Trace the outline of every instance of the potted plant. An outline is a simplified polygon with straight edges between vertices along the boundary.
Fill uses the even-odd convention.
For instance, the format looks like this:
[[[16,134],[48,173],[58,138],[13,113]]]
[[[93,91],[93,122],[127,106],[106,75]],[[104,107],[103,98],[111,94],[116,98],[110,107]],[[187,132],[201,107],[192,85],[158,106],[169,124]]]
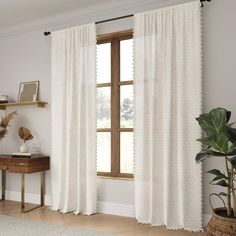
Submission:
[[[225,171],[214,169],[210,170],[206,173],[212,174],[214,177],[211,184],[223,187],[224,191],[217,193],[213,193],[209,196],[210,204],[213,210],[212,217],[210,221],[205,228],[208,236],[231,236],[236,235],[236,129],[233,127],[234,123],[229,123],[231,112],[221,108],[216,108],[207,113],[200,115],[197,119],[198,122],[205,134],[203,138],[196,140],[204,144],[201,152],[196,155],[196,162],[200,163],[206,159],[213,158],[221,159],[225,166]],[[217,196],[223,203],[224,207],[213,209],[211,201],[211,196]]]
[[[17,113],[15,110],[14,112],[12,112],[8,114],[1,118],[0,127],[0,140],[4,138],[6,136],[8,129],[8,128],[10,125],[10,123],[13,119]]]

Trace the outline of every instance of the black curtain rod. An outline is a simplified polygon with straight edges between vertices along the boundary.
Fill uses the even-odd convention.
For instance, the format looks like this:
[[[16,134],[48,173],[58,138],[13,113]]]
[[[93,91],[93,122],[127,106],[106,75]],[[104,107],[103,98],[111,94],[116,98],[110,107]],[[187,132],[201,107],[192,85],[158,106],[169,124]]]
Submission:
[[[204,7],[204,2],[211,2],[213,0],[200,0],[201,4],[201,7]]]
[[[109,19],[96,22],[95,23],[96,25],[99,24],[111,21],[122,19],[134,16],[133,14],[129,14],[131,15],[127,15],[119,17]],[[201,7],[204,7],[204,2],[209,2],[212,0],[200,0],[201,4]],[[47,31],[43,33],[45,34],[43,35],[47,36],[51,34],[51,32]]]
[[[127,15],[119,17],[109,19],[96,22],[95,23],[96,25],[99,24],[107,22],[121,19],[126,18],[132,17],[135,15],[131,14],[129,15]]]
[[[132,17],[135,15],[131,14],[129,15],[127,15],[119,17],[109,19],[96,22],[95,23],[96,25],[107,22],[121,19]],[[51,32],[44,32],[44,35],[47,36],[51,34]]]

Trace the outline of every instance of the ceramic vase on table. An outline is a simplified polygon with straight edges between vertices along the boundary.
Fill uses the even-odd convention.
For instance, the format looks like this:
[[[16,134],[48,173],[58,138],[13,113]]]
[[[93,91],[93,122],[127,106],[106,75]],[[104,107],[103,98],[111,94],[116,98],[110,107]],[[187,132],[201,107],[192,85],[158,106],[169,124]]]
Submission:
[[[29,148],[26,144],[25,142],[21,145],[20,150],[20,152],[23,153],[28,153],[29,152]]]

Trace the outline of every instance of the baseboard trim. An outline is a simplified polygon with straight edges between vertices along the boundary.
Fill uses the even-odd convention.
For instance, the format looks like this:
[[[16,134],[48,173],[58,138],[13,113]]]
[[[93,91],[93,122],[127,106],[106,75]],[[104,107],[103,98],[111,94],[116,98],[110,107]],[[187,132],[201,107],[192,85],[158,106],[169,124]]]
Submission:
[[[129,217],[134,217],[134,206],[132,205],[119,204],[115,203],[105,202],[99,201],[98,204],[98,213],[108,214],[113,215]]]
[[[132,205],[121,204],[108,202],[100,201],[98,201],[98,213],[114,215],[134,218],[135,217],[134,210],[134,206]],[[28,203],[39,204],[40,202],[40,194],[26,193],[25,196],[25,202]],[[6,191],[6,200],[19,201],[20,201],[21,197],[21,193],[20,192],[10,191]],[[205,226],[209,221],[211,219],[211,215],[207,214],[203,214],[203,222]],[[51,196],[49,195],[45,195],[45,205],[50,207],[51,203]],[[1,195],[1,190],[0,193]]]
[[[26,193],[25,194],[25,202],[28,203],[36,204],[40,204],[40,194]],[[20,192],[10,191],[6,191],[6,200],[16,201],[20,201],[21,199],[21,194]],[[45,195],[45,204],[46,206],[50,206],[51,204],[51,196],[47,195]]]
[[[134,207],[133,205],[129,205],[113,203],[108,202],[98,201],[98,213],[115,215],[120,216],[130,217],[134,217]],[[28,203],[39,204],[40,202],[40,196],[39,194],[27,193],[25,195],[25,202]],[[10,191],[6,191],[6,200],[17,201],[19,202],[21,198],[21,194],[20,192]],[[49,195],[45,195],[45,204],[46,206],[50,206],[51,204],[51,196]],[[1,195],[1,190],[0,193]]]

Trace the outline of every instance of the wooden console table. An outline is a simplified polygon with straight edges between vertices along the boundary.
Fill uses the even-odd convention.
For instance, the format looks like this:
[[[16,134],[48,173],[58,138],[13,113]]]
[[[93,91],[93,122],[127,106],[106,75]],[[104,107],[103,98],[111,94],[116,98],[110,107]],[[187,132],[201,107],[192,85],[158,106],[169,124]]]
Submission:
[[[0,155],[0,170],[2,170],[2,200],[5,200],[6,182],[6,171],[10,172],[11,173],[20,173],[21,175],[21,212],[25,213],[33,210],[44,205],[44,201],[45,181],[45,170],[49,170],[50,164],[50,160],[49,156],[33,156],[30,158],[19,158],[13,157],[9,155]],[[41,181],[40,194],[41,198],[40,205],[31,209],[27,210],[25,210],[25,174],[29,174],[37,172],[41,172]]]

